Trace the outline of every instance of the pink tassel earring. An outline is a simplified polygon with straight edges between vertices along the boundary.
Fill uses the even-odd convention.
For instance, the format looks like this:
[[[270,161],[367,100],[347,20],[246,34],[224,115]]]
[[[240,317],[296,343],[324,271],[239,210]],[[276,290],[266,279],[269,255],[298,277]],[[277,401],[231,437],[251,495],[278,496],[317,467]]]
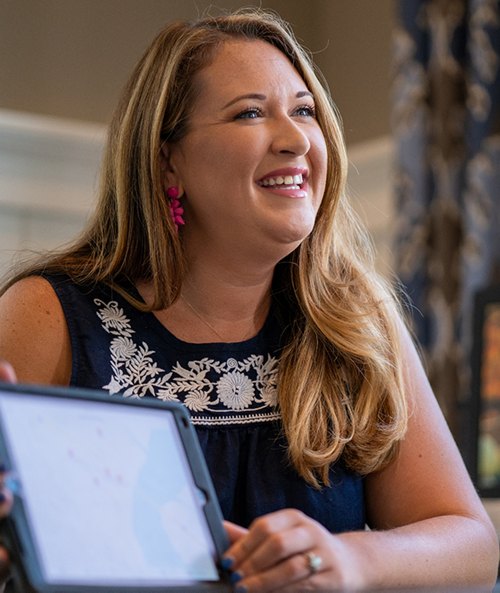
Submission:
[[[184,212],[179,199],[179,190],[177,186],[172,186],[167,188],[167,196],[169,200],[170,211],[171,213],[172,219],[178,230],[180,224],[184,226],[185,222],[182,216]]]

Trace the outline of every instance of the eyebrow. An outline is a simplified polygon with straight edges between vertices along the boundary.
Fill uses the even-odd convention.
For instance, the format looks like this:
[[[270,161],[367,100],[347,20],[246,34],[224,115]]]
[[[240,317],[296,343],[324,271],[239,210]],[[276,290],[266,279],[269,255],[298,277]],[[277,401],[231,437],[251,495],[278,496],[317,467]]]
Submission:
[[[226,104],[223,108],[225,109],[238,102],[245,99],[251,99],[260,101],[264,101],[267,98],[266,95],[255,93],[250,93],[248,94],[240,95],[236,97]],[[301,98],[306,96],[310,97],[314,100],[314,97],[312,93],[308,91],[301,91],[296,94],[295,98]]]

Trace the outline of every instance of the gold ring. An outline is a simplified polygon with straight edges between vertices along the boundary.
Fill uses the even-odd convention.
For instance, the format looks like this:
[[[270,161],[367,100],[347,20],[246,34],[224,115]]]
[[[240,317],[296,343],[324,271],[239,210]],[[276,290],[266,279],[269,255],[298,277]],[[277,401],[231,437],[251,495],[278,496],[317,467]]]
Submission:
[[[305,555],[307,562],[307,566],[311,575],[317,573],[320,569],[324,560],[318,555],[308,551]]]

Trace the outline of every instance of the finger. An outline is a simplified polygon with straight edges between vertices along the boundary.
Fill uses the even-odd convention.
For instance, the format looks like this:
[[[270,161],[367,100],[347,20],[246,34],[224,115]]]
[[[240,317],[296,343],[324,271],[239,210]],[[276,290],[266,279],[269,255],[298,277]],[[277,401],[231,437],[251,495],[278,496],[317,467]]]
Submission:
[[[230,542],[232,544],[236,542],[243,537],[247,535],[248,529],[242,527],[229,521],[224,521],[224,526]],[[221,565],[223,569],[228,570],[232,570],[235,562],[233,557],[230,552],[231,547],[223,556],[221,561]],[[238,577],[233,577],[237,580]]]
[[[256,549],[268,538],[274,534],[287,530],[299,525],[307,520],[304,514],[294,509],[285,509],[268,514],[257,519],[251,524],[247,534],[236,541],[225,554],[234,560],[234,564],[231,568],[236,568],[252,556]]]
[[[10,512],[12,508],[13,504],[13,495],[11,491],[3,486],[0,489],[0,519],[5,518]]]
[[[11,491],[4,486],[4,480],[7,475],[6,469],[4,464],[0,464],[0,519],[5,518],[10,513],[13,503],[13,495]],[[4,546],[0,544],[0,591],[4,591],[5,584],[10,575],[10,564],[11,564],[8,550]]]
[[[264,571],[294,555],[307,552],[311,550],[315,543],[314,527],[310,526],[301,525],[288,529],[274,533],[264,540],[238,567],[239,572],[246,576]]]
[[[10,568],[10,557],[8,552],[6,548],[0,545],[0,588],[5,585],[5,582],[9,576]]]
[[[5,486],[5,482],[8,477],[8,472],[4,463],[0,463],[0,519],[8,515],[12,507],[13,503],[13,495],[11,491]]]
[[[318,587],[320,583],[317,579],[317,575],[311,573],[307,556],[303,553],[299,553],[294,555],[264,571],[254,575],[243,578],[238,584],[238,588],[249,592],[256,591],[260,593],[267,593],[273,591],[287,592],[311,590]],[[328,589],[333,588],[329,582]]]
[[[2,495],[5,489],[5,485],[8,480],[9,473],[6,466],[3,462],[0,462],[0,506],[3,502]]]
[[[0,381],[4,381],[9,383],[13,383],[17,382],[16,374],[12,366],[7,362],[1,359],[0,360]]]
[[[237,541],[248,533],[248,529],[240,526],[229,521],[224,521],[224,526],[230,542],[231,544]]]

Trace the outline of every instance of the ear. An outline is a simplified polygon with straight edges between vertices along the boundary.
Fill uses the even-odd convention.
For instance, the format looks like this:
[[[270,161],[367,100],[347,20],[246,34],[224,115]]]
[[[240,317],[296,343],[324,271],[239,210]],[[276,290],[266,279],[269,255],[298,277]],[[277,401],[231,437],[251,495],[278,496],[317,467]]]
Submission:
[[[174,151],[172,145],[165,142],[161,146],[160,157],[160,168],[165,188],[172,186],[177,186],[179,189],[179,194],[183,195],[182,183],[179,175],[178,175],[173,156]]]

